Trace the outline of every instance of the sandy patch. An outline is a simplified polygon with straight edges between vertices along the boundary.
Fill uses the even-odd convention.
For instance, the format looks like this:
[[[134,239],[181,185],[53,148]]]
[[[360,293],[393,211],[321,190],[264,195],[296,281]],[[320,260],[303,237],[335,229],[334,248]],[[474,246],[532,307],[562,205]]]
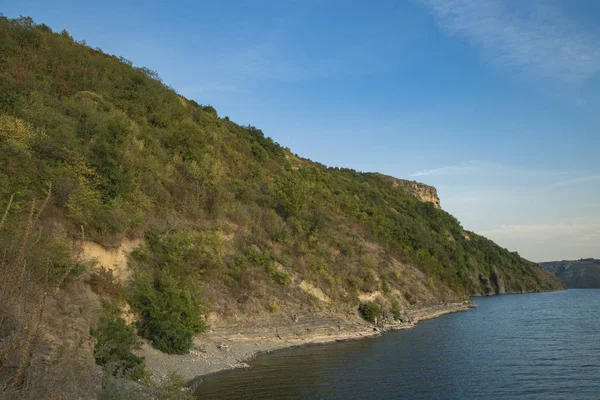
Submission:
[[[299,285],[298,285],[303,292],[312,296],[325,303],[330,303],[330,298],[319,288],[314,286],[310,283],[306,281],[302,280],[304,281],[301,281]]]
[[[142,242],[140,239],[132,239],[134,240],[125,239],[119,247],[107,249],[97,243],[90,241],[86,241],[83,243],[81,256],[82,260],[95,262],[97,267],[103,268],[112,271],[113,275],[122,282],[126,281],[130,277],[130,272],[127,266],[127,258],[133,250],[139,247]]]

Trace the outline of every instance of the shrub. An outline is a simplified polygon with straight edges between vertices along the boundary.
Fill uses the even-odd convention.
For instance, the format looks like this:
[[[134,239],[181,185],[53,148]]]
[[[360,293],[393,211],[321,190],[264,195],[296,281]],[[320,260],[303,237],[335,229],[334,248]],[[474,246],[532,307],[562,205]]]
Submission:
[[[137,258],[141,261],[151,261],[159,269],[171,272],[180,276],[188,276],[192,273],[202,273],[209,270],[218,268],[222,263],[221,253],[222,249],[222,237],[220,232],[197,232],[185,230],[177,230],[163,235],[151,230],[145,234],[148,245],[143,255],[137,254]]]
[[[269,312],[274,313],[280,312],[279,311],[279,305],[276,298],[272,297],[269,298],[267,309],[268,307]]]
[[[268,154],[266,150],[257,142],[253,142],[251,146],[251,149],[254,156],[257,161],[262,163],[266,161],[268,158]]]
[[[154,256],[156,264],[162,268],[168,268],[174,271],[183,270],[187,267],[189,258],[194,255],[195,245],[197,239],[190,231],[175,231],[167,235],[160,235],[154,231],[150,231],[146,233],[146,239],[149,249]]]
[[[217,112],[215,108],[213,106],[209,105],[200,105],[201,109],[205,112],[214,115],[216,118],[217,116]],[[227,118],[226,116],[225,118]]]
[[[289,217],[298,214],[304,205],[306,200],[306,194],[307,188],[305,183],[301,178],[299,174],[295,172],[290,172],[277,182],[277,186],[275,190],[276,197],[279,204],[279,208],[284,216]]]
[[[279,284],[283,286],[289,284],[291,279],[289,273],[281,266],[278,268],[276,264],[272,261],[270,261],[267,266],[267,273],[269,277]]]
[[[226,275],[230,276],[238,285],[244,286],[248,284],[247,273],[248,265],[249,265],[247,257],[244,255],[239,255],[234,257],[228,262],[227,269],[224,271]]]
[[[170,354],[186,354],[191,347],[193,340],[193,332],[175,321],[169,320],[163,321],[150,321],[147,328],[149,337],[155,347],[160,350]]]
[[[380,319],[382,311],[380,307],[377,303],[370,301],[371,302],[362,303],[359,307],[359,311],[365,320],[374,323],[376,319]]]
[[[246,251],[246,259],[250,262],[256,265],[263,266],[268,276],[280,285],[286,285],[290,283],[291,279],[289,274],[281,265],[277,265],[271,254],[267,251],[261,252],[258,248],[250,246]]]
[[[136,379],[144,369],[144,359],[134,354],[131,349],[140,344],[139,339],[135,333],[134,329],[126,323],[123,319],[119,317],[117,309],[107,306],[105,309],[105,313],[100,319],[97,328],[92,330],[91,334],[96,338],[97,342],[94,347],[94,355],[96,363],[104,367],[114,375],[123,375]]]
[[[187,282],[176,279],[167,273],[158,271],[153,276],[149,274],[141,274],[135,280],[131,288],[130,301],[133,308],[140,314],[139,331],[142,336],[152,341],[155,348],[170,354],[183,354],[188,352],[192,343],[193,335],[204,331],[208,328],[202,316],[204,305],[199,299],[200,294],[198,290]]]
[[[363,285],[361,286],[361,290],[367,292],[371,292],[375,291],[379,288],[379,284],[377,276],[373,269],[369,269],[365,271],[364,271],[362,275],[363,281]]]
[[[392,302],[391,312],[394,319],[398,321],[404,322],[405,316],[402,311],[398,302],[395,298]]]
[[[386,296],[391,294],[391,287],[385,277],[383,277],[379,280],[381,280],[381,287],[382,291]]]
[[[364,284],[364,280],[356,276],[349,276],[346,278],[348,286],[353,289],[357,290]]]

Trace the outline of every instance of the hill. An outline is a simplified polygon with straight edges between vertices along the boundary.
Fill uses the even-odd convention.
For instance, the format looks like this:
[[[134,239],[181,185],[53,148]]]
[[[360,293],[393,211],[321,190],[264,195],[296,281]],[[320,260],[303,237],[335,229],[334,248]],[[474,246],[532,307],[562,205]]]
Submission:
[[[591,258],[586,259],[574,260],[569,261],[565,260],[561,261],[543,262],[539,265],[544,269],[552,273],[562,280],[568,288],[600,288],[600,260]]]
[[[256,127],[238,125],[209,106],[184,98],[162,82],[155,72],[74,40],[66,30],[58,33],[25,17],[13,19],[0,18],[0,199],[8,204],[0,229],[0,244],[4,252],[5,274],[0,332],[4,352],[1,361],[13,389],[26,387],[58,364],[50,361],[70,345],[86,364],[92,350],[96,363],[118,375],[132,375],[144,361],[131,352],[140,336],[151,341],[157,349],[169,353],[187,353],[194,335],[225,321],[245,321],[289,315],[329,313],[358,315],[358,308],[366,319],[401,320],[408,308],[464,300],[470,296],[555,290],[564,287],[556,278],[529,261],[466,229],[440,206],[435,188],[378,174],[328,167],[301,157],[274,142]],[[32,338],[37,337],[39,357],[28,360]],[[23,373],[25,366],[45,365],[43,369],[30,368],[29,376]],[[43,330],[32,330],[34,319]]]

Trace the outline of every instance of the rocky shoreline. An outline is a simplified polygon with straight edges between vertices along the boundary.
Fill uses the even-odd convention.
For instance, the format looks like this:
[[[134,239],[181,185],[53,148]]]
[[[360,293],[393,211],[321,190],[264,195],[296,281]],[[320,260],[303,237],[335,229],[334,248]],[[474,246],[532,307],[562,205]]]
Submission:
[[[379,336],[382,332],[412,328],[420,321],[438,317],[446,314],[468,310],[475,306],[469,301],[433,305],[406,310],[411,322],[399,323],[378,328],[365,321],[355,314],[344,315],[331,313],[304,315],[288,315],[242,323],[224,325],[215,327],[208,332],[195,338],[193,349],[186,355],[168,355],[154,349],[146,342],[137,353],[145,358],[147,367],[152,372],[155,379],[161,381],[170,374],[177,374],[187,381],[191,390],[202,382],[203,377],[224,370],[249,367],[247,362],[258,355],[283,349],[312,344],[321,344],[339,341],[354,340]]]

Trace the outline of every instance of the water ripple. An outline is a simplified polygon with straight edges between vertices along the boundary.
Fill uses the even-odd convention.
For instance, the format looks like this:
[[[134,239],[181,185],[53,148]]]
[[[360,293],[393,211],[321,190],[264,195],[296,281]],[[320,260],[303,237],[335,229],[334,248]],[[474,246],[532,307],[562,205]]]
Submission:
[[[453,314],[419,324],[415,329],[387,334],[380,338],[295,349],[259,357],[251,363],[252,368],[224,373],[208,378],[200,386],[196,395],[202,399],[475,399],[600,399],[600,290],[570,290],[563,292],[523,295],[513,295],[474,299],[480,307],[465,313]]]

